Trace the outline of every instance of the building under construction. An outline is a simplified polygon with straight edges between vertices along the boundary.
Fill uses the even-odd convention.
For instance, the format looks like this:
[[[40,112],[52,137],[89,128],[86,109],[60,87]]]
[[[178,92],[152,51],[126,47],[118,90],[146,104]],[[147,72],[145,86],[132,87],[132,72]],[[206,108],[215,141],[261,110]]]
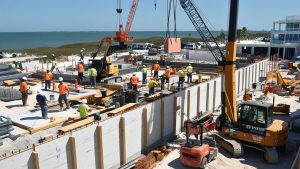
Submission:
[[[40,169],[61,168],[87,169],[126,168],[184,168],[188,167],[211,168],[300,168],[300,157],[298,148],[300,123],[299,112],[300,79],[299,66],[291,61],[280,61],[277,54],[267,57],[257,56],[245,59],[236,55],[236,37],[238,13],[238,0],[231,0],[230,7],[228,41],[226,46],[221,46],[208,28],[196,4],[191,0],[179,0],[180,4],[205,44],[205,51],[211,53],[210,57],[204,57],[196,51],[195,56],[202,59],[193,60],[186,57],[186,53],[182,52],[180,38],[171,38],[169,34],[164,46],[165,54],[159,54],[139,60],[132,50],[122,61],[113,57],[115,53],[128,49],[127,43],[133,40],[129,33],[139,1],[133,0],[125,30],[120,18],[118,30],[115,37],[101,39],[96,50],[87,57],[83,48],[78,56],[54,57],[43,62],[33,57],[23,58],[5,58],[0,60],[0,168]],[[38,100],[37,95],[44,95],[48,113],[43,115],[44,109]],[[80,106],[86,105],[89,110],[83,115]],[[169,12],[176,1],[169,0],[168,10]],[[118,16],[122,13],[120,1],[118,1]],[[61,103],[62,95],[67,98],[65,104]],[[46,78],[45,73],[51,73],[51,77]],[[25,95],[22,87],[26,83]],[[287,67],[281,66],[287,63]],[[117,46],[112,44],[118,42]]]

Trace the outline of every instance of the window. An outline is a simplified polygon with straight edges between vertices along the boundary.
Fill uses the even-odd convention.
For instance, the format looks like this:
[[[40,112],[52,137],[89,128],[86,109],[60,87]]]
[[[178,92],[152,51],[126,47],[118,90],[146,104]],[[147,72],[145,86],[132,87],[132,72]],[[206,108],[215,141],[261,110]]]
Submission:
[[[266,120],[267,116],[266,113],[266,109],[262,107],[255,106],[249,105],[243,105],[239,110],[239,119],[242,124],[246,124],[260,127],[264,127],[267,125]]]
[[[293,34],[293,41],[298,41],[298,34]]]

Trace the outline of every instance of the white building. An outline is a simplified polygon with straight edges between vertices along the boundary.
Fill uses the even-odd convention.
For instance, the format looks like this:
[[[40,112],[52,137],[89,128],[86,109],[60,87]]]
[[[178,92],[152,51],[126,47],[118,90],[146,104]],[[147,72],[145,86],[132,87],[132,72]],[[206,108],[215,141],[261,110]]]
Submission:
[[[271,42],[255,41],[242,41],[238,43],[237,52],[239,54],[261,55],[266,56],[274,55],[278,54],[280,58],[287,59],[295,59],[295,57],[300,56],[300,16],[287,16],[285,19],[273,22],[273,29],[271,33]]]

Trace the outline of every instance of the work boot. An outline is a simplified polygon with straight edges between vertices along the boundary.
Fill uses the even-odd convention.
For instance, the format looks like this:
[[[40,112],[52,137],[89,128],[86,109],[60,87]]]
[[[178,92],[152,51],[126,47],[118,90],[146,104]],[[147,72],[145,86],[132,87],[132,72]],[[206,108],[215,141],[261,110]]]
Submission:
[[[62,112],[64,111],[62,106],[59,111]]]

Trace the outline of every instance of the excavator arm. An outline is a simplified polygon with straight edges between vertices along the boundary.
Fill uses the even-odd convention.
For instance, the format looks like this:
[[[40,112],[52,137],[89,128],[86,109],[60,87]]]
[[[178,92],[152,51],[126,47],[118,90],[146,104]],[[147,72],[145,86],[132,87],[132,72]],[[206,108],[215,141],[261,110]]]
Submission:
[[[101,39],[98,44],[98,46],[96,52],[92,54],[92,58],[94,59],[98,54],[105,43],[106,43],[106,45],[104,53],[104,58],[105,60],[108,55],[109,49],[113,40],[112,38],[107,37],[102,39]]]

